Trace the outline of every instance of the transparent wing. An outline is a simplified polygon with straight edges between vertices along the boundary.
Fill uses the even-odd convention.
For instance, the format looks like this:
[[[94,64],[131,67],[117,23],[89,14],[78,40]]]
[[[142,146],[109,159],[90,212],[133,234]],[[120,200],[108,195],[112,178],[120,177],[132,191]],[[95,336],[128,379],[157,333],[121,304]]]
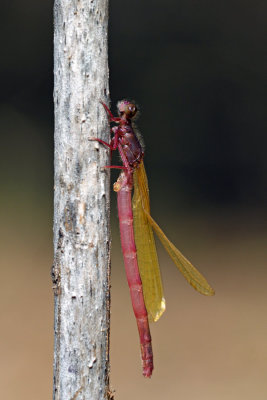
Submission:
[[[195,288],[199,292],[204,295],[210,296],[215,294],[215,292],[209,284],[205,278],[183,255],[169,240],[161,229],[150,215],[150,214],[146,213],[147,218],[160,240],[168,253],[182,274],[191,286]]]
[[[141,199],[144,212],[146,219],[153,228],[166,250],[182,274],[189,283],[193,287],[199,292],[204,295],[210,296],[215,294],[214,290],[209,284],[203,275],[191,264],[175,246],[171,243],[164,233],[151,216],[150,214],[149,197],[147,181],[146,175],[143,163],[142,163],[136,173],[136,177],[138,180],[138,185],[134,185],[139,187],[141,194]]]
[[[142,162],[134,173],[134,194],[132,202],[134,219],[134,229],[135,241],[137,249],[137,254],[139,270],[142,281],[143,290],[145,303],[148,314],[150,320],[157,321],[165,310],[165,303],[158,260],[152,227],[148,221],[145,211],[145,209],[149,211],[149,196],[147,180],[143,162]]]

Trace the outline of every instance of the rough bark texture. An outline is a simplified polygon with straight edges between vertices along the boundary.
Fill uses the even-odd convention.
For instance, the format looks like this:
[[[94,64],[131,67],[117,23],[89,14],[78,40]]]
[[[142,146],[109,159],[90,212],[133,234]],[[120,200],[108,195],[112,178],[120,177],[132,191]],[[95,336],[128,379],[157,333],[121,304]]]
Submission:
[[[108,0],[56,0],[54,5],[55,27],[55,65],[54,69],[55,85],[54,95],[55,109],[55,182],[54,223],[54,245],[55,259],[52,271],[55,299],[54,400],[84,399],[97,400],[110,398],[109,389],[109,284],[110,250],[109,221],[109,172],[101,168],[109,163],[109,151],[97,143],[88,141],[88,137],[98,137],[109,141],[109,129],[106,115],[100,100],[106,102],[109,94],[108,86],[107,37]]]

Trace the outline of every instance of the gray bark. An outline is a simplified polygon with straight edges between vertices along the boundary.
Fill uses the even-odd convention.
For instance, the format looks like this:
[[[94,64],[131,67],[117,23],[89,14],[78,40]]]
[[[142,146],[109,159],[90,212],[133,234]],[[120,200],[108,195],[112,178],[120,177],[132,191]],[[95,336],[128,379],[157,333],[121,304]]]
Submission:
[[[88,141],[88,137],[97,137],[109,141],[108,120],[100,101],[108,102],[108,84],[107,33],[108,15],[108,0],[55,0],[54,9],[55,25],[54,46],[54,73],[55,85],[54,92],[55,114],[55,187],[54,210],[54,263],[52,271],[55,299],[54,387],[53,396],[54,400],[87,399],[94,400],[109,399],[109,307],[110,239],[109,216],[109,171],[101,168],[109,163],[109,151],[96,142]]]

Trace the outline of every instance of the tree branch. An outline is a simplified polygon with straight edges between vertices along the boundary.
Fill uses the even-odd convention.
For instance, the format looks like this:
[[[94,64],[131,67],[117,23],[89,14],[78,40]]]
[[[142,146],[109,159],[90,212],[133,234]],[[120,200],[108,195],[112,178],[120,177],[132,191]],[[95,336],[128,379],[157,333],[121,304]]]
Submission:
[[[101,168],[109,163],[109,151],[95,142],[89,142],[88,137],[101,137],[105,140],[109,141],[109,130],[107,118],[100,100],[106,102],[109,94],[108,85],[107,35],[108,17],[108,0],[55,0],[54,8],[55,26],[54,45],[54,73],[55,85],[54,92],[55,114],[55,188],[54,211],[54,263],[52,271],[55,299],[54,399],[55,400],[82,399],[98,400],[110,398],[109,389],[109,301],[110,247],[109,206],[109,172]]]

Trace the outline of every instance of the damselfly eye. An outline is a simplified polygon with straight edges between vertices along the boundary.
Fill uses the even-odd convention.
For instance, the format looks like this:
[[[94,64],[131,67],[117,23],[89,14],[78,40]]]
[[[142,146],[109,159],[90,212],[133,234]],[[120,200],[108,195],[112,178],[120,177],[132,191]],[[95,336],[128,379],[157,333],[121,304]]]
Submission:
[[[119,115],[123,116],[124,115],[127,117],[125,118],[130,118],[134,117],[137,111],[137,108],[135,104],[130,102],[127,100],[123,100],[117,103],[119,104],[117,105],[118,109]]]
[[[136,114],[137,110],[136,106],[132,103],[130,103],[126,105],[125,110],[125,114],[129,117],[131,118],[132,117]]]

